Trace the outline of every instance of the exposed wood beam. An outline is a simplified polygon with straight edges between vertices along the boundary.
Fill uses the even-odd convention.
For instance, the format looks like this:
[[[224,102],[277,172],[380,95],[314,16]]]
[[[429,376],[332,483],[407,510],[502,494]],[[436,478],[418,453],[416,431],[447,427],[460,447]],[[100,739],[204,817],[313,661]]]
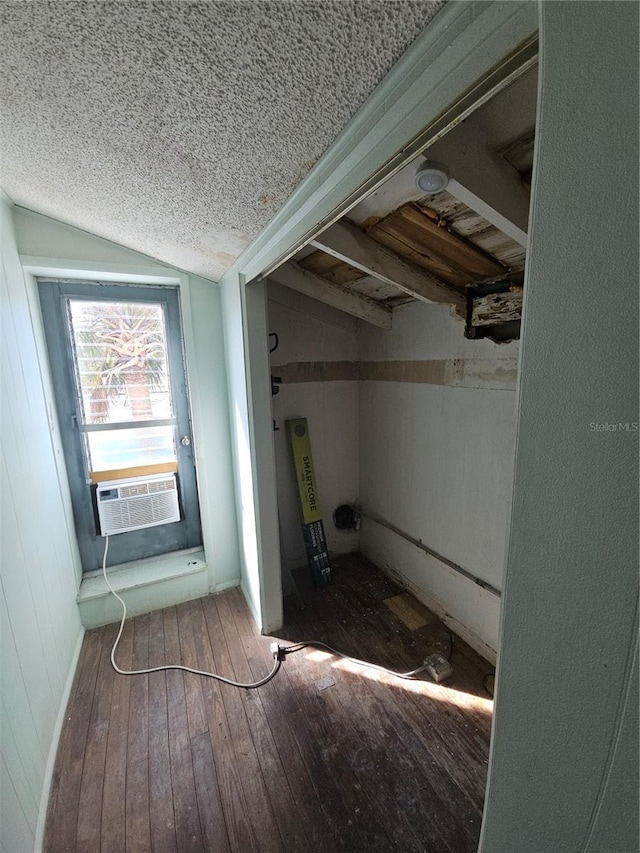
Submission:
[[[449,193],[485,219],[506,235],[523,247],[527,248],[527,231],[520,228],[489,203],[475,193],[467,186],[454,179],[450,179],[447,188]]]
[[[526,248],[528,227],[529,195],[523,186],[517,171],[488,150],[480,137],[462,123],[452,132],[429,148],[426,153],[428,158],[447,164],[451,177],[446,190],[519,244]]]
[[[353,316],[387,330],[392,328],[392,313],[390,309],[369,298],[353,292],[349,292],[340,286],[331,283],[311,272],[303,269],[293,261],[289,261],[270,273],[268,277],[270,280],[332,306]]]
[[[385,282],[393,285],[423,302],[452,304],[463,311],[466,303],[464,294],[424,270],[415,264],[402,258],[394,252],[380,244],[345,219],[331,226],[311,242],[315,247],[359,269],[365,274],[373,276]]]
[[[484,326],[516,321],[520,321],[522,313],[523,293],[522,289],[500,293],[496,293],[474,298],[472,303],[471,326]]]

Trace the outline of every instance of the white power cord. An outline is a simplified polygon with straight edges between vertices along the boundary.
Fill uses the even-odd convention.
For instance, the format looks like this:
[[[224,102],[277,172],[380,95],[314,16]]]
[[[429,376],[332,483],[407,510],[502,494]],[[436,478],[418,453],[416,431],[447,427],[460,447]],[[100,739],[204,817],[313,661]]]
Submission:
[[[401,673],[376,664],[351,657],[337,650],[325,643],[320,641],[307,641],[282,647],[281,648],[285,655],[299,651],[306,647],[320,648],[324,649],[341,658],[362,667],[376,670],[396,677],[413,680],[416,675],[427,669],[428,664],[424,664],[412,671]]]
[[[170,670],[179,670],[215,679],[231,686],[249,689],[255,689],[269,682],[279,671],[281,664],[281,658],[279,654],[274,652],[274,665],[269,674],[259,681],[250,683],[236,682],[215,673],[199,670],[182,665],[164,665],[146,669],[125,671],[117,666],[115,659],[115,655],[123,630],[127,614],[127,610],[125,602],[112,587],[107,576],[106,565],[109,543],[109,536],[106,536],[102,567],[104,580],[109,590],[122,605],[123,613],[118,633],[111,651],[111,663],[115,671],[122,675],[138,675]]]
[[[320,641],[307,641],[281,647],[277,642],[271,643],[271,651],[274,658],[274,665],[271,671],[261,680],[250,683],[236,682],[215,673],[200,670],[182,665],[166,665],[140,670],[124,670],[118,667],[115,660],[116,651],[123,631],[127,613],[126,605],[124,601],[112,587],[107,577],[106,564],[110,537],[106,535],[102,567],[104,580],[109,590],[122,605],[123,613],[118,633],[110,654],[111,663],[115,671],[123,675],[138,675],[170,670],[179,670],[218,680],[231,686],[248,689],[255,689],[269,682],[278,672],[282,662],[287,654],[294,653],[308,647],[324,649],[335,655],[356,665],[375,670],[397,677],[410,680],[428,668],[429,664],[425,662],[422,666],[408,672],[401,673],[370,662],[351,657]]]

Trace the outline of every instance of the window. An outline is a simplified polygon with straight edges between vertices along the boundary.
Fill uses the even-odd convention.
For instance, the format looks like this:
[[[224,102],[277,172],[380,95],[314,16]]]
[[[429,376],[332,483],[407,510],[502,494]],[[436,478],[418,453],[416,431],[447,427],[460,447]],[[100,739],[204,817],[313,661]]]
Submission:
[[[104,494],[104,483],[142,480],[160,475],[176,476],[181,520],[165,524],[156,521],[152,526],[115,535],[110,544],[111,562],[125,562],[201,545],[201,535],[177,293],[176,288],[41,280],[38,284],[75,519],[84,571],[100,568],[104,546],[98,515],[97,492]]]

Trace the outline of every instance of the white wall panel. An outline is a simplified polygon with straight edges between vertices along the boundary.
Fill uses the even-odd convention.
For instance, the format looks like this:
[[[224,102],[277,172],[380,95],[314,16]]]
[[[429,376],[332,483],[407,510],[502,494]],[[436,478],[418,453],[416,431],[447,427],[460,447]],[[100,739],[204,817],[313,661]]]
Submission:
[[[348,553],[359,548],[359,533],[355,531],[340,531],[335,528],[332,515],[337,505],[356,502],[359,494],[358,418],[359,414],[359,382],[353,380],[285,383],[272,399],[273,416],[279,428],[274,435],[278,489],[278,503],[283,564],[288,570],[306,564],[294,471],[285,425],[287,419],[306,417],[309,425],[314,463],[329,553]],[[279,334],[279,348],[271,355],[272,373],[278,374],[277,365],[306,362],[356,361],[358,352],[358,321],[322,303],[272,283],[269,287],[269,331]]]
[[[64,485],[59,481],[56,455],[59,451],[57,436],[50,433],[47,405],[42,385],[28,295],[16,248],[10,204],[1,199],[2,274],[1,291],[2,355],[2,559],[0,569],[0,671],[2,702],[0,749],[2,760],[0,788],[0,838],[6,851],[29,851],[36,847],[41,828],[60,712],[82,631],[75,600],[78,582],[78,561],[65,516]]]
[[[395,309],[393,329],[388,333],[362,324],[360,354],[363,361],[466,360],[468,378],[457,384],[430,384],[423,382],[363,381],[360,393],[360,495],[364,506],[432,549],[499,590],[502,586],[513,474],[515,430],[515,389],[499,379],[503,365],[515,365],[518,343],[496,345],[489,340],[471,341],[464,338],[463,323],[453,318],[448,307],[415,303]],[[362,525],[361,548],[373,560],[397,572],[420,599],[443,614],[482,653],[493,659],[498,645],[499,599],[441,563],[389,530],[370,522]],[[473,363],[481,364],[482,382],[474,376]],[[497,382],[491,383],[492,370]]]

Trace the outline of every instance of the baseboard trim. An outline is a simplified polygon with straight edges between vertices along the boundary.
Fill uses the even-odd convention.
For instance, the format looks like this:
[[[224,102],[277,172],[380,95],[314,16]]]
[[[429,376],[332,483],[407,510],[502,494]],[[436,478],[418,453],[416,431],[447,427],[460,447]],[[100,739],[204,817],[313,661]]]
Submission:
[[[252,617],[261,634],[262,630],[260,615],[259,613],[255,611],[251,597],[249,596],[245,585],[243,581],[241,581],[239,586]]]
[[[441,621],[491,664],[495,667],[497,656],[497,652],[477,636],[474,632],[448,612],[436,598],[411,581],[399,571],[392,571],[382,566],[378,566],[382,571],[406,589],[418,600],[439,617]]]
[[[60,739],[77,667],[82,647],[85,631],[84,627],[81,628],[70,665],[54,728],[45,771],[35,836],[35,853],[42,853],[48,806],[56,758]]]
[[[223,591],[241,586],[240,578],[236,578],[231,580],[216,584],[214,586],[211,591],[212,594],[216,594]]]

